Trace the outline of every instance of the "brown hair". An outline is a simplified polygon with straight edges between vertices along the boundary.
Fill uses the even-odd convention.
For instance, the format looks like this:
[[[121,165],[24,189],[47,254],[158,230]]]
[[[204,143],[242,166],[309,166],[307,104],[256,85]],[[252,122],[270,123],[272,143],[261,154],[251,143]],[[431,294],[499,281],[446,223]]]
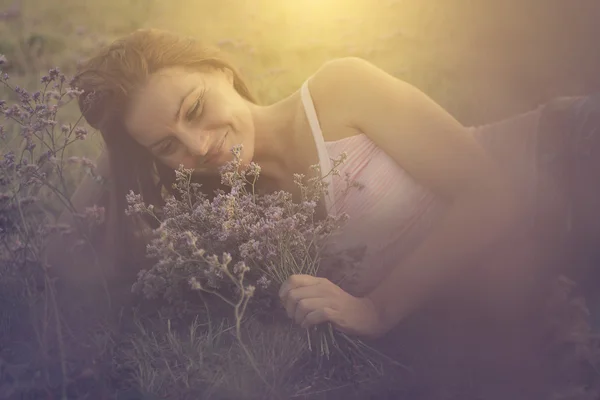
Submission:
[[[134,226],[125,218],[126,194],[131,190],[141,194],[146,203],[157,205],[163,204],[162,192],[163,188],[175,196],[172,187],[176,177],[174,171],[155,160],[151,153],[133,139],[125,130],[124,117],[131,95],[155,72],[169,67],[230,69],[234,77],[234,88],[246,100],[257,103],[237,70],[221,56],[218,50],[206,46],[196,39],[157,29],[142,29],[134,32],[114,42],[80,65],[72,84],[83,92],[79,99],[79,107],[86,121],[94,128],[100,130],[109,154],[112,186],[107,232],[113,259],[117,265],[133,262],[131,251],[134,243]],[[203,177],[201,183],[209,196],[220,184],[220,177]]]

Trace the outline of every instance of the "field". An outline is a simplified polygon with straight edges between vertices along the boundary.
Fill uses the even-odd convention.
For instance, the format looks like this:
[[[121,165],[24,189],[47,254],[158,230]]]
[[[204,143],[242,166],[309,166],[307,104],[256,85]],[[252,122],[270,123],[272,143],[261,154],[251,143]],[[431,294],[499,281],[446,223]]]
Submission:
[[[368,60],[395,76],[419,87],[467,126],[482,125],[529,110],[556,96],[585,94],[600,90],[600,56],[597,48],[599,6],[592,0],[469,1],[375,0],[195,0],[0,0],[0,52],[7,60],[0,68],[10,75],[10,88],[0,84],[0,101],[18,102],[15,86],[34,92],[43,88],[40,78],[56,67],[69,78],[74,74],[78,62],[103,45],[135,29],[147,27],[166,29],[194,36],[223,50],[235,61],[261,103],[269,104],[292,93],[328,59],[354,55]],[[16,214],[7,196],[15,188],[7,184],[0,169],[0,254],[0,399],[263,399],[276,394],[268,393],[236,340],[228,321],[211,322],[203,305],[189,301],[183,309],[131,295],[132,278],[66,289],[51,271],[26,254],[43,254],[43,244],[35,240],[22,244],[22,233],[41,221],[54,221],[64,207],[53,191],[36,191],[44,216],[17,214],[24,227],[8,226]],[[554,367],[539,385],[526,383],[538,378],[525,376],[517,383],[516,376],[485,376],[465,353],[478,353],[476,346],[445,352],[443,343],[426,342],[424,354],[448,354],[422,363],[416,373],[409,356],[397,358],[404,366],[375,377],[368,371],[330,365],[312,376],[302,364],[302,336],[290,329],[250,323],[244,328],[245,341],[259,370],[281,398],[317,399],[356,398],[457,399],[546,398],[582,400],[599,398],[598,345],[591,327],[598,322],[598,311],[577,297],[577,284],[562,278],[552,290],[555,321],[549,334],[546,362]],[[75,140],[62,155],[65,160],[71,156],[96,158],[102,146],[100,134],[90,129],[86,140]],[[25,143],[13,118],[0,121],[7,138],[0,142],[0,161],[5,169],[7,152],[23,150]],[[63,195],[68,199],[85,173],[84,168],[66,168],[59,176]],[[75,103],[63,105],[55,126],[74,123],[81,117]],[[301,383],[290,375],[306,373]],[[78,259],[83,268],[93,260]],[[477,345],[492,347],[486,340]],[[419,336],[418,329],[406,337]]]

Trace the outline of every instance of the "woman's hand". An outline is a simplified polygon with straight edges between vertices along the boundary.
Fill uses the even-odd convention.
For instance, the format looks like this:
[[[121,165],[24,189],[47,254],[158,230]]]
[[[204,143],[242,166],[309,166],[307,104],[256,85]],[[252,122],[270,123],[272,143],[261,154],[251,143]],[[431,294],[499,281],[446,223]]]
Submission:
[[[378,311],[370,299],[354,297],[327,279],[306,275],[293,275],[284,282],[280,288],[279,295],[289,317],[293,319],[305,329],[324,322],[331,322],[336,328],[344,333],[373,338],[379,337],[385,333]]]

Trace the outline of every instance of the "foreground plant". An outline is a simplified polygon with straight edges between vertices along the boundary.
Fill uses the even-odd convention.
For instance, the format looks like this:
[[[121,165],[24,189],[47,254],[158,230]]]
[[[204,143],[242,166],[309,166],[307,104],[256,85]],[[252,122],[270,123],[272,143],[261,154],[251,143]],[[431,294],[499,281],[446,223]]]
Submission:
[[[79,164],[84,164],[93,170],[93,164],[88,160],[79,158],[69,159],[68,148],[87,137],[87,130],[80,125],[81,117],[74,123],[60,123],[65,108],[82,93],[69,87],[66,76],[57,69],[52,69],[40,79],[41,89],[33,92],[13,84],[9,75],[1,71],[7,59],[0,54],[0,92],[6,95],[0,102],[0,113],[3,117],[0,129],[0,291],[11,302],[24,302],[25,315],[19,315],[19,325],[32,333],[37,342],[34,353],[41,358],[39,366],[32,360],[32,368],[39,368],[45,380],[49,381],[56,363],[61,374],[60,389],[65,396],[70,373],[65,359],[68,350],[64,345],[63,319],[58,302],[54,276],[48,262],[46,252],[49,238],[56,237],[76,231],[80,243],[86,242],[92,229],[102,218],[102,210],[98,208],[76,211],[70,201],[69,161]],[[57,223],[56,213],[61,209],[70,210],[74,217],[73,226]],[[11,340],[3,329],[2,339]]]
[[[201,185],[192,182],[192,171],[181,167],[176,172],[175,189],[178,195],[169,197],[162,208],[144,204],[140,196],[131,192],[128,196],[128,214],[149,214],[160,224],[148,246],[148,255],[157,261],[151,269],[141,271],[132,291],[148,298],[161,297],[172,304],[182,303],[189,289],[201,291],[221,300],[233,308],[236,336],[243,347],[241,328],[247,314],[275,322],[288,321],[278,298],[278,289],[291,275],[302,274],[317,276],[325,272],[326,266],[334,264],[340,269],[342,260],[347,272],[343,276],[349,276],[363,256],[353,248],[335,254],[328,251],[327,242],[347,221],[348,215],[328,215],[321,220],[316,217],[316,205],[326,189],[325,176],[321,177],[319,166],[310,167],[316,176],[307,179],[302,175],[294,175],[294,181],[300,190],[300,202],[294,202],[291,194],[283,191],[271,193],[258,193],[256,183],[260,175],[260,167],[254,163],[242,168],[240,159],[241,145],[232,149],[234,159],[220,169],[221,183],[229,187],[229,191],[218,190],[211,200],[201,190]],[[330,323],[306,331],[306,348],[311,351],[317,350],[318,361],[329,360],[334,352],[350,362],[360,361],[375,366],[374,359],[381,356],[361,341],[336,331]],[[337,167],[347,158],[345,154],[335,161],[329,174],[339,174]],[[347,179],[349,190],[360,185]],[[250,351],[246,349],[249,358],[252,362]]]

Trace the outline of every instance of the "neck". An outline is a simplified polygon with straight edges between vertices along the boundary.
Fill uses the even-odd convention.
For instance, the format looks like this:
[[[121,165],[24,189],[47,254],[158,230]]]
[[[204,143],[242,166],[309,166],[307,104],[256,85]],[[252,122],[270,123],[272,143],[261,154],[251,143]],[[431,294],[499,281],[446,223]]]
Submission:
[[[253,161],[261,166],[261,175],[268,177],[277,181],[283,180],[295,170],[298,163],[296,158],[297,138],[297,100],[291,96],[274,104],[267,106],[259,106],[252,104],[251,108],[253,115],[255,131],[255,143]]]

